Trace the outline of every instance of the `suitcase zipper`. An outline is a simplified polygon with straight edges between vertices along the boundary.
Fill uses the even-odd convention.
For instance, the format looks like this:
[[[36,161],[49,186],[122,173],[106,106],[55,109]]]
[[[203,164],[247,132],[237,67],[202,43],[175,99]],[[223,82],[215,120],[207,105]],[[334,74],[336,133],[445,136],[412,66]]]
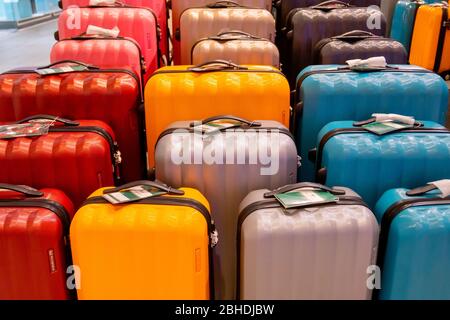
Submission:
[[[263,200],[255,202],[249,205],[242,210],[238,217],[237,236],[236,246],[237,250],[237,256],[236,273],[237,277],[236,288],[236,296],[238,301],[240,298],[241,268],[240,266],[241,262],[241,238],[242,226],[247,217],[253,213],[258,210],[276,208],[283,208],[279,201],[275,199],[271,199],[267,200]],[[304,208],[310,208],[327,207],[339,205],[356,205],[365,207],[369,208],[367,204],[359,197],[353,196],[339,196],[338,202],[332,203],[314,204],[297,208],[289,209],[292,210],[296,210]]]
[[[99,127],[89,126],[67,127],[63,127],[53,126],[49,128],[49,132],[90,132],[95,133],[103,137],[108,143],[110,147],[110,151],[111,159],[113,163],[113,174],[115,183],[118,183],[120,180],[120,175],[119,166],[122,161],[121,154],[117,142],[115,142],[110,134],[104,129]]]
[[[450,199],[440,198],[414,198],[412,199],[407,199],[401,200],[395,203],[388,208],[383,216],[381,220],[381,227],[379,244],[378,249],[377,262],[376,264],[382,271],[384,267],[385,257],[388,245],[390,227],[394,219],[400,214],[404,211],[410,208],[425,206],[450,205]],[[377,299],[380,293],[380,289],[374,289],[374,298]]]
[[[345,134],[360,133],[364,133],[373,134],[363,128],[338,128],[330,131],[323,136],[320,142],[318,147],[310,156],[310,161],[315,162],[316,166],[316,181],[320,182],[324,182],[322,178],[323,177],[319,177],[319,172],[321,169],[322,164],[323,150],[327,142],[332,138],[338,135]],[[404,129],[399,131],[392,132],[389,134],[404,133],[435,133],[450,134],[450,131],[444,128],[428,128],[419,127],[415,128]]]

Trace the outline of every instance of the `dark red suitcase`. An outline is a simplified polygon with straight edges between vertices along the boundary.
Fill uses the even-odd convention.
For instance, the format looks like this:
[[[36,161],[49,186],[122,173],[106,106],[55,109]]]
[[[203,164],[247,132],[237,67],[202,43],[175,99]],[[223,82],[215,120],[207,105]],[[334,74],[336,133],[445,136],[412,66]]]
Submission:
[[[47,187],[61,190],[69,196],[76,208],[92,193],[99,188],[113,185],[117,183],[119,173],[118,166],[120,162],[120,153],[112,130],[104,122],[89,120],[76,122],[64,119],[58,119],[50,128],[48,134],[35,137],[22,137],[10,139],[0,139],[0,181],[5,183],[29,185],[35,188],[43,188]],[[29,121],[39,119],[52,119],[56,117],[44,115],[36,115],[23,120],[17,123],[30,123]]]
[[[83,71],[62,73],[50,75],[40,75],[31,68],[27,70],[15,70],[0,75],[0,122],[11,122],[18,121],[29,116],[39,114],[50,114],[65,118],[77,120],[88,119],[99,120],[106,123],[113,129],[122,152],[122,170],[121,175],[123,183],[140,180],[145,176],[146,167],[144,139],[143,134],[143,117],[139,117],[139,109],[141,105],[141,100],[139,90],[139,81],[134,73],[124,70],[102,69],[89,68]],[[64,66],[69,64],[59,64]]]
[[[67,277],[72,275],[68,267],[71,263],[68,234],[70,222],[74,214],[74,209],[70,200],[63,192],[53,189],[44,189],[40,191],[25,186],[2,184],[0,186],[0,300],[62,300],[71,298],[73,291],[69,291],[67,284]]]

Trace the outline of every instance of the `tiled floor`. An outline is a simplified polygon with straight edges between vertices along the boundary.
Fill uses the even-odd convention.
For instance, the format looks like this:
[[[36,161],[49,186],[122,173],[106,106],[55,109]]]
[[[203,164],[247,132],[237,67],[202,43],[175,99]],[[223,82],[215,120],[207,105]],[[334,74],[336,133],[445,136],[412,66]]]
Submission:
[[[12,68],[28,66],[41,66],[49,63],[49,55],[51,47],[55,41],[53,35],[57,28],[57,19],[19,30],[0,30],[0,72],[12,69]]]

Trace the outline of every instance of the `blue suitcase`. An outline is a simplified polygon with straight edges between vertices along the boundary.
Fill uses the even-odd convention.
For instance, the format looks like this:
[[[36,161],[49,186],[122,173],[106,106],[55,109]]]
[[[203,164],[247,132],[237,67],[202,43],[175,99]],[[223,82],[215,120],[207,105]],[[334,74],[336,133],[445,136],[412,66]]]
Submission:
[[[390,68],[376,72],[357,72],[343,66],[329,65],[322,66],[312,66],[303,70],[297,79],[297,90],[292,127],[294,131],[298,149],[302,158],[306,159],[310,149],[314,148],[319,131],[329,122],[343,120],[362,120],[370,118],[373,113],[389,113],[406,114],[416,118],[445,124],[447,111],[448,97],[448,87],[443,79],[430,71],[414,66],[402,65],[397,69]],[[300,181],[311,181],[314,177],[314,165],[306,160],[300,169]]]
[[[443,192],[437,190],[433,183],[415,190],[397,189],[387,191],[376,204],[376,215],[381,227],[381,234],[377,264],[381,270],[381,290],[375,292],[375,298],[386,300],[450,300],[450,196],[445,197],[450,186],[450,180],[435,183],[440,187],[444,184]]]
[[[337,185],[350,188],[360,195],[370,208],[374,208],[376,202],[387,190],[395,188],[411,188],[432,181],[450,177],[450,131],[444,127],[434,122],[415,122],[414,127],[402,129],[382,135],[371,132],[365,127],[351,121],[337,121],[328,124],[318,133],[317,148],[310,150],[309,159],[315,162],[316,182],[330,186]],[[362,123],[369,124],[376,124],[374,119]],[[400,126],[397,122],[391,125]]]
[[[409,54],[416,13],[419,6],[425,3],[431,3],[440,2],[440,0],[426,0],[422,1],[410,0],[399,0],[396,4],[392,20],[390,35],[391,38],[400,42],[403,44]]]

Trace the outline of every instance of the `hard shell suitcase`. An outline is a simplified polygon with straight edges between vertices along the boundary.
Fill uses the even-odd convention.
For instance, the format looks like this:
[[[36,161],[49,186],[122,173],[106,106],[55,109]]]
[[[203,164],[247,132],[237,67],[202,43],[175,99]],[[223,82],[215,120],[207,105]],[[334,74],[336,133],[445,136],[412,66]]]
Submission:
[[[408,0],[399,0],[396,4],[393,15],[390,33],[389,33],[391,38],[400,42],[403,44],[409,54],[410,49],[412,34],[417,10],[423,3],[422,1]]]
[[[381,225],[380,248],[377,265],[381,268],[381,290],[376,291],[376,298],[383,300],[450,300],[450,277],[448,273],[450,266],[450,251],[448,247],[450,240],[450,199],[448,191],[450,186],[450,180],[443,180],[434,182],[413,190],[403,189],[395,189],[387,191],[380,199],[376,206],[376,215]]]
[[[197,8],[205,6],[215,2],[211,0],[171,0],[172,16],[172,28],[174,35],[173,41],[174,59],[175,64],[181,64],[181,53],[180,42],[177,38],[177,34],[180,35],[180,20],[183,13],[187,10],[191,8]],[[248,7],[253,8],[261,8],[270,11],[272,10],[272,0],[237,0],[232,2]],[[226,5],[231,3],[231,1],[221,1],[220,3]]]
[[[402,129],[382,135],[378,135],[369,131],[358,123],[347,121],[330,122],[319,132],[316,150],[310,154],[310,159],[316,162],[316,181],[328,185],[342,185],[356,191],[372,209],[376,203],[385,191],[394,188],[409,188],[442,178],[450,178],[450,133],[445,127],[433,122],[424,122],[422,127],[416,120],[414,127]]]
[[[60,61],[68,61],[66,60],[78,61],[104,69],[122,69],[131,71],[139,77],[142,89],[144,86],[144,81],[146,70],[145,60],[141,52],[140,47],[136,41],[130,38],[115,38],[96,36],[85,36],[74,37],[70,39],[62,40],[54,44],[51,50],[50,57],[51,63],[56,63]]]
[[[386,18],[386,34],[389,35],[391,31],[391,27],[395,8],[399,0],[381,0],[380,8]]]
[[[139,116],[141,101],[138,78],[132,73],[126,70],[86,68],[78,71],[63,70],[59,67],[84,67],[79,62],[73,63],[56,63],[51,66],[44,67],[39,70],[31,68],[10,71],[0,75],[0,122],[13,122],[37,114],[50,114],[65,118],[77,120],[90,119],[103,121],[111,127],[115,134],[122,153],[122,163],[121,178],[125,181],[133,181],[145,177],[146,166],[145,153],[142,146],[146,143],[143,133],[143,119]],[[44,75],[36,72],[53,68],[57,73]]]
[[[356,30],[337,36],[324,39],[318,42],[314,49],[314,64],[345,64],[347,60],[358,59],[366,59],[377,56],[384,56],[388,64],[408,64],[408,55],[402,44],[397,41],[375,35],[369,32]]]
[[[297,95],[293,120],[297,145],[303,159],[307,159],[308,151],[315,147],[318,133],[328,122],[352,119],[359,121],[370,118],[374,112],[405,114],[413,116],[418,119],[433,121],[445,125],[445,118],[448,101],[448,89],[441,77],[429,71],[416,66],[402,65],[394,65],[384,70],[363,72],[351,69],[342,65],[326,65],[322,66],[312,66],[302,71],[297,80]],[[301,181],[312,181],[314,177],[313,163],[305,161],[301,169]]]
[[[220,2],[201,8],[192,8],[185,11],[180,18],[180,31],[179,35],[180,45],[180,64],[192,64],[191,57],[191,51],[196,42],[206,37],[215,35],[221,32],[235,30],[240,30],[251,34],[258,37],[267,39],[273,42],[275,41],[275,20],[269,11],[262,9],[243,7],[231,2]]]
[[[191,53],[191,60],[194,65],[216,60],[226,60],[237,64],[256,65],[268,65],[280,68],[280,60],[278,48],[269,40],[253,36],[244,32],[236,30],[220,33],[216,36],[213,36],[199,40],[192,48]]]
[[[71,262],[68,234],[70,222],[74,213],[73,205],[67,196],[59,190],[51,189],[44,189],[40,191],[26,186],[13,185],[0,183],[0,257],[0,300],[60,300],[69,299],[72,295],[66,285],[67,269]]]
[[[95,7],[91,8],[70,8],[63,11],[59,17],[58,22],[58,32],[56,36],[57,40],[69,39],[87,32],[89,26],[100,27],[106,29],[119,29],[119,36],[133,39],[139,44],[142,53],[145,59],[147,72],[144,80],[147,81],[151,74],[161,65],[160,60],[160,53],[158,45],[159,33],[157,26],[157,18],[152,10],[144,8],[136,8],[126,7],[122,8],[112,7]]]
[[[156,14],[161,36],[159,40],[159,45],[162,55],[169,59],[170,54],[169,43],[170,32],[167,23],[169,15],[165,0],[122,0],[118,1],[114,0],[60,0],[60,7],[65,10],[71,6],[86,7],[93,7],[101,5],[105,6],[116,6],[120,7],[129,6],[145,8],[149,8]]]
[[[112,131],[104,122],[89,120],[76,122],[48,115],[35,115],[17,122],[17,124],[29,124],[33,121],[45,119],[56,123],[49,128],[48,134],[35,137],[24,137],[0,139],[0,180],[6,183],[30,185],[36,188],[42,188],[47,187],[61,190],[69,196],[76,208],[95,190],[100,187],[114,184],[119,178],[120,153]]]
[[[211,254],[214,243],[214,228],[210,214],[209,204],[202,194],[196,190],[187,188],[175,189],[162,184],[148,181],[139,181],[116,188],[100,189],[93,194],[76,213],[71,226],[70,232],[74,264],[79,266],[80,276],[78,298],[82,300],[147,300],[152,299],[165,300],[204,300],[212,298],[213,286],[211,264]],[[137,186],[150,187],[166,193],[128,203],[110,204],[102,195],[129,189]]]
[[[266,189],[251,192],[241,203],[238,227],[238,249],[240,260],[238,265],[240,298],[244,300],[369,300],[372,294],[367,285],[369,265],[375,265],[379,231],[375,216],[359,196],[349,189],[337,187],[333,189],[313,183],[301,183],[286,186],[272,192]],[[295,192],[315,192],[315,190],[329,192],[338,199],[334,202],[325,202],[307,205],[302,205],[286,210],[279,201],[275,199],[275,195],[293,194]]]
[[[450,21],[448,3],[436,3],[438,4],[424,5],[420,6],[417,12],[411,44],[410,59],[410,63],[415,64],[436,72],[443,76],[446,80],[450,80]]]
[[[383,14],[379,10],[359,7],[351,7],[345,3],[337,1],[327,1],[313,7],[295,9],[290,12],[288,18],[287,26],[285,30],[281,35],[284,46],[280,50],[282,58],[283,71],[287,76],[293,88],[295,85],[295,80],[299,72],[304,68],[314,63],[314,47],[320,40],[355,30],[369,31],[377,35],[384,36],[385,32],[385,19]],[[369,27],[379,27],[379,29],[369,29]]]
[[[145,92],[146,127],[148,155],[150,168],[154,167],[154,151],[156,142],[159,136],[171,123],[188,119],[203,119],[220,114],[232,114],[241,118],[271,120],[279,122],[288,128],[290,119],[289,87],[286,79],[282,73],[275,68],[267,66],[242,66],[222,61],[217,61],[195,66],[187,66],[165,67],[156,72],[147,84]]]
[[[279,123],[272,121],[250,121],[230,116],[220,116],[196,122],[192,121],[176,122],[168,127],[160,136],[155,149],[156,159],[156,177],[176,187],[186,185],[197,189],[205,195],[210,203],[221,241],[216,248],[214,262],[216,295],[217,299],[234,299],[236,278],[236,229],[239,204],[250,191],[262,188],[276,188],[286,184],[295,182],[298,162],[294,139],[288,129]],[[215,134],[196,132],[196,126],[216,126],[227,121],[235,125],[230,128],[226,127]],[[207,155],[214,149],[213,160]],[[182,159],[176,156],[182,154]]]

